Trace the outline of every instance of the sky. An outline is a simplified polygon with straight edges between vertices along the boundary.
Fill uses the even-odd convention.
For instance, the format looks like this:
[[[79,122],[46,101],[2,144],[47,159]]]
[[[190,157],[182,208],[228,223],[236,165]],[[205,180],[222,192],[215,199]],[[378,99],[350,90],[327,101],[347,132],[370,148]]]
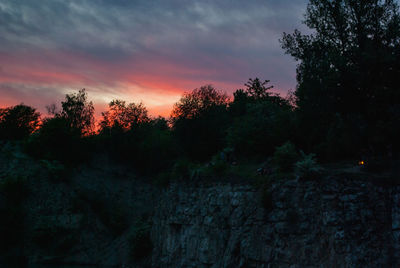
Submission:
[[[143,102],[152,115],[168,116],[173,106],[183,93],[206,84],[212,84],[218,89],[231,93],[241,87],[250,78],[270,79],[276,91],[284,95],[290,89],[295,89],[296,83],[295,76],[296,62],[282,50],[279,43],[282,33],[305,28],[301,24],[307,0],[147,0],[0,0],[0,107],[24,103],[45,112],[45,106],[62,100],[66,94],[85,88],[98,113],[105,110],[107,103],[114,99],[122,99],[128,102]]]

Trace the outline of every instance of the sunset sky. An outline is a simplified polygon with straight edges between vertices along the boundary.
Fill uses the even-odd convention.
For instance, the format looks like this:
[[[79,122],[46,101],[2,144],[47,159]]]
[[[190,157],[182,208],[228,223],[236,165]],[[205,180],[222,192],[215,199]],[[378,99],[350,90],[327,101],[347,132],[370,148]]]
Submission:
[[[116,98],[132,102],[143,102],[153,115],[168,115],[173,105],[184,91],[188,91],[206,84],[212,84],[219,89],[232,93],[235,89],[240,88],[251,77],[268,78],[278,91],[285,94],[287,90],[295,88],[295,61],[280,48],[279,40],[284,32],[292,32],[295,28],[304,29],[301,23],[306,5],[306,0],[247,0],[196,1],[182,0],[177,1],[93,0],[0,0],[0,107],[23,103],[34,106],[44,113],[46,105],[60,102],[65,94],[85,87],[98,113],[105,109],[106,103]]]

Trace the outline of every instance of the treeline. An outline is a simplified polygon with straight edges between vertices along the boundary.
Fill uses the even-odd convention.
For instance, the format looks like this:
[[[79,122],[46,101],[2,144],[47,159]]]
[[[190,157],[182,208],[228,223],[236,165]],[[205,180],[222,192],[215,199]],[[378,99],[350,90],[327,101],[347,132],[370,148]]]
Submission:
[[[298,61],[296,91],[285,98],[272,93],[268,80],[250,79],[243,89],[235,90],[232,99],[209,84],[184,94],[174,107],[170,118],[151,118],[143,105],[117,100],[111,102],[107,111],[102,114],[102,118],[95,133],[94,109],[84,90],[66,96],[59,111],[53,106],[48,108],[53,117],[42,119],[35,109],[21,104],[0,110],[0,140],[24,140],[28,152],[36,157],[74,163],[90,158],[90,154],[103,151],[145,173],[157,173],[170,169],[178,169],[193,163],[217,162],[222,159],[230,163],[246,160],[263,161],[270,158],[278,162],[286,158],[290,169],[295,161],[293,156],[303,152],[303,158],[313,161],[308,153],[315,153],[321,161],[330,162],[344,159],[388,162],[398,157],[400,146],[398,135],[400,131],[400,19],[397,4],[393,1],[310,0],[305,16],[305,23],[314,33],[305,35],[296,30],[292,35],[284,33],[281,43],[284,50]]]
[[[290,140],[295,133],[295,110],[288,100],[270,92],[272,86],[268,86],[268,81],[262,81],[257,78],[249,80],[244,89],[235,91],[233,101],[225,93],[207,85],[186,93],[182,97],[174,106],[170,118],[166,119],[162,117],[152,118],[143,104],[127,103],[121,100],[112,101],[97,124],[94,119],[94,108],[84,89],[76,93],[67,94],[58,111],[55,105],[47,107],[51,116],[43,118],[34,108],[21,104],[0,110],[0,139],[5,140],[23,140],[27,151],[39,159],[56,160],[72,164],[79,163],[90,158],[91,153],[106,152],[119,161],[131,164],[143,172],[157,172],[170,167],[178,160],[185,160],[202,164],[221,152],[232,159],[244,158],[257,159],[271,155],[276,147]]]

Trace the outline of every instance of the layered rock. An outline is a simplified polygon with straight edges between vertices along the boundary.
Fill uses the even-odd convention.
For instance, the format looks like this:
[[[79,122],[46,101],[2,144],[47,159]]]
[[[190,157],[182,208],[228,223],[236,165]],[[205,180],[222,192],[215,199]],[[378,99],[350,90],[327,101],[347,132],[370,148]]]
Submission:
[[[155,246],[152,259],[154,267],[395,267],[399,264],[400,234],[400,189],[395,187],[378,186],[370,182],[327,178],[317,182],[299,182],[294,180],[276,183],[271,186],[272,207],[264,208],[260,201],[260,190],[250,186],[217,185],[205,187],[193,187],[174,185],[164,193],[155,212],[153,220],[152,239]]]

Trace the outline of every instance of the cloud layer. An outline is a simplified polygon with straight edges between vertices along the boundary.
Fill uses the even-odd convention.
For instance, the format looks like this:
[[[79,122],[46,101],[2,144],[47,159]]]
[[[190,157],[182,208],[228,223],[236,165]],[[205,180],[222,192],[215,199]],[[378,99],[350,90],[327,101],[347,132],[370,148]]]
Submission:
[[[128,101],[143,101],[153,114],[167,114],[182,92],[210,83],[221,89],[231,92],[240,87],[251,77],[269,78],[279,91],[283,92],[295,87],[295,63],[280,47],[278,40],[283,31],[292,32],[294,28],[301,28],[302,15],[306,6],[306,0],[254,0],[250,1],[232,0],[213,1],[209,0],[195,1],[177,0],[173,1],[91,0],[43,0],[39,1],[21,0],[0,0],[0,106],[15,104],[22,101],[43,110],[45,104],[61,100],[65,93],[86,87],[92,100],[102,107],[113,98],[122,98]]]

